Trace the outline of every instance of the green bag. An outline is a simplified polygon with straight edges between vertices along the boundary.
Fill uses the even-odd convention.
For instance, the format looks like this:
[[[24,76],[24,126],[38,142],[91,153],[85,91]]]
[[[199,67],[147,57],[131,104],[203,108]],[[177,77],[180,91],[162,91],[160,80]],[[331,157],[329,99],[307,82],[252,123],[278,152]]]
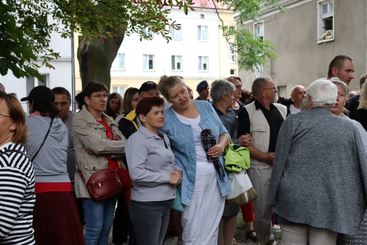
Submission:
[[[235,173],[239,173],[244,169],[249,169],[250,167],[250,154],[249,150],[245,147],[240,146],[235,144],[230,144],[227,148],[226,152],[224,155],[224,164],[225,168],[228,172]]]
[[[184,207],[183,206],[182,202],[181,201],[181,195],[180,186],[177,186],[176,189],[176,197],[172,202],[171,208],[177,211],[182,212],[183,212]]]

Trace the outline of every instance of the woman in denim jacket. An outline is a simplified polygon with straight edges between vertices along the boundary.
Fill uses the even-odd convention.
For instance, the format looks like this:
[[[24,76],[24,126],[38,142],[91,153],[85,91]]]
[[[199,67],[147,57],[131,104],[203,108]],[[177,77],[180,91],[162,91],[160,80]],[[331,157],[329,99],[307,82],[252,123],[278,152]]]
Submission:
[[[206,101],[194,101],[190,99],[186,86],[181,77],[175,76],[168,77],[163,76],[158,85],[161,94],[173,105],[165,111],[165,118],[166,122],[162,130],[168,135],[178,165],[182,170],[181,200],[184,207],[182,217],[183,232],[182,237],[184,244],[197,244],[208,245],[217,244],[218,234],[218,227],[224,207],[225,197],[228,193],[229,189],[227,175],[222,181],[216,172],[212,161],[207,160],[207,155],[211,157],[218,157],[223,166],[223,161],[222,157],[223,151],[228,144],[227,131],[218,117],[211,104]],[[211,129],[212,134],[216,140],[216,145],[212,147],[206,153],[203,147],[200,135],[203,129]]]

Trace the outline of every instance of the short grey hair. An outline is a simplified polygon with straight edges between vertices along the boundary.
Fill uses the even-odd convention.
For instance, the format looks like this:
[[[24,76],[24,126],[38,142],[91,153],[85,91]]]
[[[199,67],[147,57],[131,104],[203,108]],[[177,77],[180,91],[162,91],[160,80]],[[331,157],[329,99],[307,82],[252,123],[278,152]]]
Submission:
[[[330,80],[323,78],[315,81],[310,84],[307,89],[307,96],[310,97],[313,106],[323,106],[332,105],[336,103],[338,90],[336,85],[331,82]]]
[[[223,96],[235,91],[235,87],[234,84],[226,80],[215,80],[211,85],[211,89],[210,94],[213,101],[213,103],[215,103],[221,100],[222,96]]]
[[[266,85],[269,81],[273,81],[271,77],[266,77],[266,76],[264,77],[259,77],[254,80],[251,88],[253,96],[255,97],[260,95],[261,91]]]

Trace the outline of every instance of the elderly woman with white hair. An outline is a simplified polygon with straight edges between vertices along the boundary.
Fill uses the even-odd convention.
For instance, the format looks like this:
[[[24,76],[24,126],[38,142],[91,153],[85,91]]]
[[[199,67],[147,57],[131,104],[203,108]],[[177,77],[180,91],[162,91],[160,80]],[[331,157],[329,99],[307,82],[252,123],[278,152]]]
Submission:
[[[337,87],[329,80],[321,79],[313,82],[307,89],[307,110],[291,116],[284,122],[279,132],[276,150],[276,156],[268,194],[269,205],[278,216],[282,231],[282,245],[296,244],[301,245],[306,244],[319,245],[335,245],[337,233],[346,234],[353,234],[358,232],[366,209],[367,187],[367,161],[365,151],[358,131],[351,121],[335,116],[329,109],[336,104],[337,94]]]

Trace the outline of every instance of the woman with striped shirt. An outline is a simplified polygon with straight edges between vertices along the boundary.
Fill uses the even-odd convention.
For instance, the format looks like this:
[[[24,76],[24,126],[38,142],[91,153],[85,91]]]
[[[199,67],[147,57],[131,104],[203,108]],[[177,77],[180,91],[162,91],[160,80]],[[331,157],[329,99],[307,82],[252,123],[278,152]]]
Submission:
[[[0,209],[0,244],[15,244],[20,245],[24,244],[29,245],[35,244],[34,237],[34,232],[32,227],[33,211],[35,200],[34,187],[35,181],[33,168],[31,162],[27,156],[23,145],[27,139],[27,129],[25,125],[25,114],[20,103],[14,95],[0,91],[0,198],[1,202]]]

